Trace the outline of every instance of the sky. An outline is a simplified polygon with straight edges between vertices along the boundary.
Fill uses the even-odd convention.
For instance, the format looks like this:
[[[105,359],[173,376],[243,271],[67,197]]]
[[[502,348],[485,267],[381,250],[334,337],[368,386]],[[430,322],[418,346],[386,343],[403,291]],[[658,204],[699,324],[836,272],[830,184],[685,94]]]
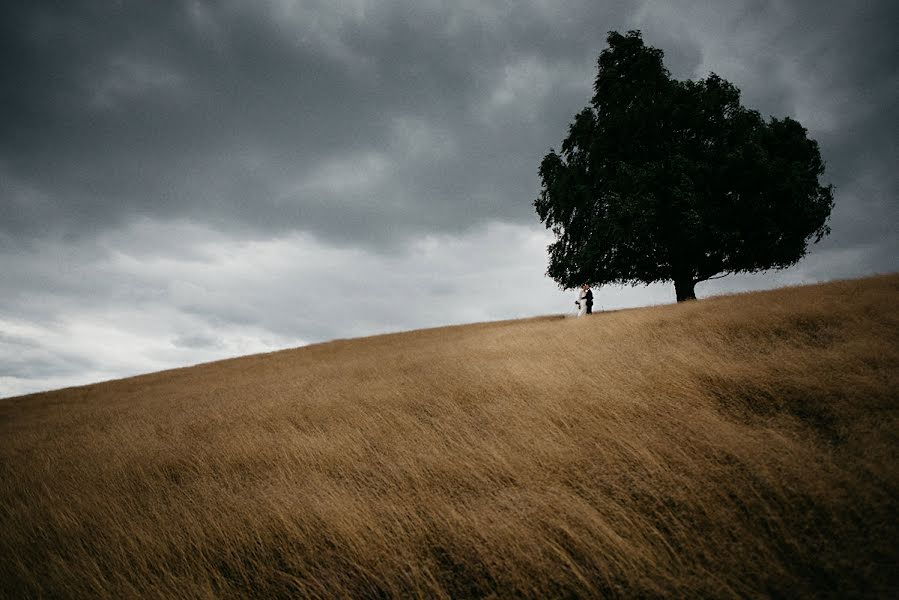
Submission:
[[[574,297],[546,277],[546,247],[553,239],[534,213],[540,159],[553,147],[558,148],[574,115],[590,102],[597,61],[608,31],[642,30],[645,43],[661,49],[673,77],[696,79],[714,72],[740,87],[744,104],[766,115],[794,117],[818,140],[827,168],[823,180],[836,186],[830,234],[793,268],[700,283],[698,297],[899,271],[899,37],[899,2],[842,0],[438,1],[309,0],[235,1],[39,0],[2,5],[0,17],[0,398],[334,339],[451,324],[574,312]],[[674,302],[673,285],[603,287],[597,294],[598,310]]]

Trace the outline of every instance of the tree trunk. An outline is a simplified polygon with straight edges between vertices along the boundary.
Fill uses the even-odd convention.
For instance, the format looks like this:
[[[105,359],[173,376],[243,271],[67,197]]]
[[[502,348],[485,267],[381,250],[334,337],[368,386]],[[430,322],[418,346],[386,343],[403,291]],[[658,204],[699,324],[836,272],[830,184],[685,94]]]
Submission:
[[[696,299],[694,288],[695,288],[696,281],[690,277],[686,278],[678,278],[674,279],[677,302]]]

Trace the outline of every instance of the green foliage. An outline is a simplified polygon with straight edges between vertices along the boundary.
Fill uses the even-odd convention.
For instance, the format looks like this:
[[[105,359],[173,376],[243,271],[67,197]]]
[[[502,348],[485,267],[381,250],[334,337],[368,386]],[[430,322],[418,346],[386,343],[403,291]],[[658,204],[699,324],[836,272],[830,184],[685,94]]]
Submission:
[[[565,289],[587,284],[675,282],[679,300],[692,297],[695,283],[724,274],[788,267],[805,255],[809,241],[817,242],[831,231],[826,224],[833,206],[832,186],[818,183],[824,169],[817,144],[799,123],[789,118],[764,120],[758,112],[741,106],[739,89],[713,73],[699,81],[678,81],[663,67],[663,51],[644,45],[640,32],[632,31],[624,35],[612,31],[608,36],[609,47],[600,54],[592,104],[577,114],[559,153],[552,149],[539,166],[543,189],[534,204],[541,221],[556,234],[556,241],[549,246],[549,275]]]

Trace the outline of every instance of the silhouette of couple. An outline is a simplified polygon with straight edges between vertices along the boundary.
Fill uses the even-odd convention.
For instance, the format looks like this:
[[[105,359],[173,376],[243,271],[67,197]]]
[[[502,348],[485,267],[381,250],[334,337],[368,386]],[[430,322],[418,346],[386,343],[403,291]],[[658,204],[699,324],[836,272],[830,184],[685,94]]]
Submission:
[[[578,317],[588,314],[592,314],[593,300],[593,295],[592,291],[588,285],[584,284],[579,291],[578,299],[575,302],[578,308]]]

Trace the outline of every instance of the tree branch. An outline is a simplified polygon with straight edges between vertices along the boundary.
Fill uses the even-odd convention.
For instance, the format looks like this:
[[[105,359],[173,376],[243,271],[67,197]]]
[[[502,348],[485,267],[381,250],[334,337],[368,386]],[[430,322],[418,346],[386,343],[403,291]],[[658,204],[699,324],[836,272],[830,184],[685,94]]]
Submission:
[[[727,276],[732,274],[732,272],[726,272],[719,275],[713,276],[711,277],[707,277],[704,281],[714,280],[716,279],[720,279]]]

